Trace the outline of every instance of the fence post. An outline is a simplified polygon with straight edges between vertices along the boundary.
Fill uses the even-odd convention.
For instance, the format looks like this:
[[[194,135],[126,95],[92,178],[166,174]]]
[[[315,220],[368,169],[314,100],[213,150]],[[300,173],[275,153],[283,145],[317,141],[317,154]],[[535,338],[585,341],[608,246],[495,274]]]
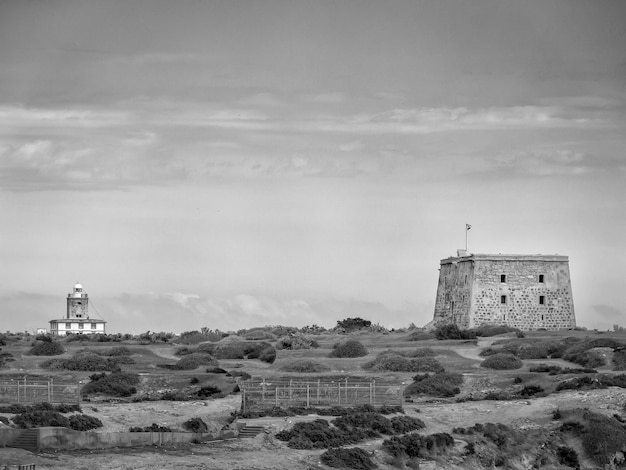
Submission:
[[[310,387],[308,383],[307,384],[307,408],[311,407],[310,406],[310,391],[309,387]]]
[[[246,409],[246,389],[244,384],[242,382],[242,412],[245,413]]]
[[[317,405],[319,405],[320,401],[320,387],[321,381],[322,380],[318,379],[317,386]]]
[[[51,403],[52,403],[52,379],[51,377],[48,381],[48,402]]]
[[[278,384],[275,389],[275,406],[278,407],[279,395],[279,389]]]

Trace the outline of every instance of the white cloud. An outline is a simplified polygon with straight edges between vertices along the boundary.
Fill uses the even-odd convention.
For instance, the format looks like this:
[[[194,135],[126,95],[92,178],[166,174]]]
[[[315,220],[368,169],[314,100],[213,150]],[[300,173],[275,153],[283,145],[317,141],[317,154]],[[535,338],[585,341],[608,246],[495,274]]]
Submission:
[[[339,149],[344,152],[351,152],[362,149],[364,145],[360,140],[356,140],[340,145]]]

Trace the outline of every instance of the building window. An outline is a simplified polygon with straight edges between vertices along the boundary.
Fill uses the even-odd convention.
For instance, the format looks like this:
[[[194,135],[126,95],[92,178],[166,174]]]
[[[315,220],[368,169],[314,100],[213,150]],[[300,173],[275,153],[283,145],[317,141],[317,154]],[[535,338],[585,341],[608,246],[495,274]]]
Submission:
[[[95,323],[91,323],[91,329],[95,329],[97,328],[97,324]]]
[[[71,323],[65,323],[65,329],[71,329]]]
[[[467,285],[467,273],[464,278],[464,285]]]
[[[501,283],[505,283],[506,281],[506,276],[505,274],[501,274],[500,277],[500,281]]]
[[[544,295],[540,295],[539,298],[539,303],[540,305],[544,305],[545,303],[545,297]]]
[[[83,323],[79,323],[78,325],[79,329],[84,329],[84,325]]]
[[[507,296],[505,295],[501,295],[500,303],[502,304],[506,304],[507,302]]]
[[[539,277],[539,283],[544,283],[544,274],[540,274]]]
[[[541,318],[542,322],[544,320],[544,316],[542,313]]]

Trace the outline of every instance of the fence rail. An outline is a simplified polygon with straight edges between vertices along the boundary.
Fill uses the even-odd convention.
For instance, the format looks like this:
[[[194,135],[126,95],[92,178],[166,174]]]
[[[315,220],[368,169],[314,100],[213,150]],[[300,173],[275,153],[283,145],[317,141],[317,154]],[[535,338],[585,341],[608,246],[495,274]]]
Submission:
[[[349,379],[335,381],[278,380],[264,379],[260,381],[247,381],[240,384],[240,388],[242,392],[242,411],[257,411],[273,407],[299,407],[356,406],[356,405],[369,404],[374,406],[393,405],[403,406],[403,388],[401,384],[382,383],[374,381],[358,381],[350,382]]]
[[[17,404],[46,402],[59,404],[64,403],[80,403],[80,385],[76,383],[61,382],[50,379],[46,381],[38,380],[17,379],[15,380],[0,380],[0,403],[6,403]]]

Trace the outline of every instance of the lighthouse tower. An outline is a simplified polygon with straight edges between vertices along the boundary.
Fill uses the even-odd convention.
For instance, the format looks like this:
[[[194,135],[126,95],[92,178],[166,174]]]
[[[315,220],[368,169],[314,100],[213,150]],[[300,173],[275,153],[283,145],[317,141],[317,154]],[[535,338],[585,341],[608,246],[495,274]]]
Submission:
[[[89,300],[88,295],[84,292],[83,287],[80,283],[76,283],[73,287],[72,292],[67,295],[67,306],[65,318],[50,320],[50,332],[54,335],[64,336],[68,334],[106,334],[106,321],[99,319],[90,319],[88,311]]]
[[[89,319],[88,310],[88,295],[83,291],[83,287],[80,283],[76,283],[73,288],[73,292],[68,294],[67,299],[67,312],[66,319]]]

